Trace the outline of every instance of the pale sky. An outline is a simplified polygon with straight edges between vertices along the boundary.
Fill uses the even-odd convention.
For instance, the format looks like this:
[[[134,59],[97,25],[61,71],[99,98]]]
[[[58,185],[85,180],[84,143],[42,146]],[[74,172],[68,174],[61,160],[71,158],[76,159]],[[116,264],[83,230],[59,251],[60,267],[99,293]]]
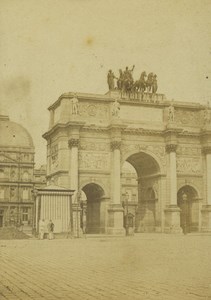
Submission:
[[[104,1],[94,0],[0,0],[0,85],[1,113],[8,113],[11,120],[18,122],[25,126],[31,134],[34,141],[37,165],[46,163],[46,142],[41,136],[48,128],[49,116],[47,107],[58,99],[62,93],[73,91],[104,94],[108,90],[106,80],[107,71],[111,68],[117,76],[118,69],[135,64],[134,79],[138,78],[143,70],[156,73],[158,77],[158,92],[166,94],[167,98],[182,101],[193,101],[204,103],[211,98],[211,1],[203,0],[136,0],[110,0]]]

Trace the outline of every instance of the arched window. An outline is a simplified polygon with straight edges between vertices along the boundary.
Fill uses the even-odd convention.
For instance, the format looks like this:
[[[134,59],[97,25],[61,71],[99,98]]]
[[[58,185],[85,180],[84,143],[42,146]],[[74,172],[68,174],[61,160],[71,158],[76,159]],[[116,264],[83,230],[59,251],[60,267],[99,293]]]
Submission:
[[[0,169],[0,179],[4,178],[5,176],[4,170],[2,169]]]
[[[4,187],[0,187],[0,200],[3,200],[5,195],[5,192]]]
[[[29,200],[29,189],[25,187],[23,189],[23,200]]]
[[[23,180],[24,180],[28,181],[29,179],[29,174],[26,170],[23,174]]]

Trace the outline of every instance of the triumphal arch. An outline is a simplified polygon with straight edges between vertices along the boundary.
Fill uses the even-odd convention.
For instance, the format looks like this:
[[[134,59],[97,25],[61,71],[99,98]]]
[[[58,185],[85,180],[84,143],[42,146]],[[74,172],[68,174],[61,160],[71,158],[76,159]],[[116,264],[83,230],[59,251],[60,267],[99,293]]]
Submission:
[[[125,161],[129,162],[136,170],[137,178],[138,200],[134,214],[134,226],[136,232],[180,232],[185,230],[192,231],[211,231],[211,122],[209,105],[205,106],[196,103],[167,100],[163,94],[141,92],[129,97],[118,90],[112,89],[104,95],[84,93],[66,93],[60,96],[58,100],[49,107],[50,117],[50,126],[44,137],[47,141],[47,174],[49,181],[52,177],[57,185],[75,190],[75,197],[74,201],[78,201],[78,191],[83,191],[86,196],[86,218],[87,232],[94,233],[103,233],[120,234],[124,232],[123,217],[125,210],[121,202],[125,200],[121,185],[122,167]]]

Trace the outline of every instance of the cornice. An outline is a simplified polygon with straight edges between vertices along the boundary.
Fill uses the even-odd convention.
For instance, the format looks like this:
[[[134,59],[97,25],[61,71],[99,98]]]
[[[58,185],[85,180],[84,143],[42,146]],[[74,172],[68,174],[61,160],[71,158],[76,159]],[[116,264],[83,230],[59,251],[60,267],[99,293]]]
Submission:
[[[51,128],[51,129],[42,135],[42,137],[46,139],[47,141],[47,138],[59,129],[63,128],[64,129],[65,129],[71,126],[72,127],[77,127],[79,128],[84,126],[86,122],[77,121],[71,122],[72,121],[65,123],[58,123]]]
[[[161,135],[163,134],[163,131],[161,130],[150,129],[138,128],[125,128],[123,131],[123,133],[134,135]]]

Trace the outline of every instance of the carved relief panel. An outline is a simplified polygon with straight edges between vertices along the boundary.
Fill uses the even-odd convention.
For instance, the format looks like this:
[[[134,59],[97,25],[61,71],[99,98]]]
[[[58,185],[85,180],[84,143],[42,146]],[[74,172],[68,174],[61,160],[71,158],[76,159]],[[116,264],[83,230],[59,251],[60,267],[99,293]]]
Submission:
[[[104,170],[108,171],[110,168],[110,154],[108,153],[103,153],[87,151],[80,151],[79,154],[79,169],[90,170],[99,170],[103,171]]]
[[[84,117],[95,118],[99,118],[108,119],[109,117],[109,106],[105,104],[96,103],[92,102],[94,103],[88,102],[90,103],[82,102],[80,104],[80,110],[79,114]]]
[[[51,149],[51,170],[55,170],[58,166],[58,144],[56,144],[52,146]]]
[[[110,150],[110,144],[105,142],[98,143],[94,142],[84,141],[86,140],[80,140],[79,150],[80,148],[80,150],[95,151],[105,151],[109,152]]]
[[[177,173],[192,174],[201,174],[202,172],[202,163],[201,158],[197,158],[183,157],[178,157],[177,160],[176,165],[177,163]]]
[[[204,122],[204,120],[203,111],[188,110],[182,109],[178,109],[178,107],[175,111],[175,122],[178,124],[190,126],[202,126]]]

